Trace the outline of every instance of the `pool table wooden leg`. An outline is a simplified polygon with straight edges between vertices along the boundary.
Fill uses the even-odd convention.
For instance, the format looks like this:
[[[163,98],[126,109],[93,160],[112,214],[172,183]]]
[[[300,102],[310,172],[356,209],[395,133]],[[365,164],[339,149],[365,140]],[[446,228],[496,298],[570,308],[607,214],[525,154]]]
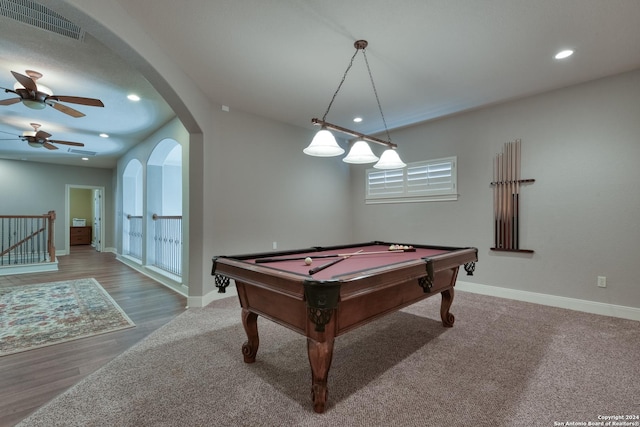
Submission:
[[[248,340],[242,345],[242,351],[245,363],[253,363],[255,360],[259,345],[259,339],[257,325],[257,319],[258,315],[242,307],[242,321]]]
[[[311,338],[307,338],[308,355],[312,372],[312,380],[311,395],[313,402],[315,412],[320,413],[324,412],[325,405],[327,400],[328,394],[327,384],[328,374],[332,359],[334,343],[334,338],[332,337],[322,342],[318,342]]]
[[[455,321],[455,317],[449,310],[452,304],[454,296],[454,292],[453,288],[441,292],[442,299],[440,312],[442,321],[444,327],[452,327]]]

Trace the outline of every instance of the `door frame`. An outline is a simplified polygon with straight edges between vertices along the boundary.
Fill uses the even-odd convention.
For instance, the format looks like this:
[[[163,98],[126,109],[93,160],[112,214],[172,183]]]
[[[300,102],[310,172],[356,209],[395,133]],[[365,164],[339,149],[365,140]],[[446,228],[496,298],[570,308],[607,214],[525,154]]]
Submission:
[[[70,193],[71,189],[83,189],[98,190],[100,193],[100,210],[99,215],[101,220],[100,229],[100,236],[98,236],[100,240],[100,248],[95,249],[100,252],[104,251],[104,243],[105,229],[104,225],[105,211],[104,200],[105,188],[102,186],[78,185],[72,184],[66,184],[65,195],[65,240],[66,254],[70,254],[70,233],[68,232],[71,219],[70,214]]]

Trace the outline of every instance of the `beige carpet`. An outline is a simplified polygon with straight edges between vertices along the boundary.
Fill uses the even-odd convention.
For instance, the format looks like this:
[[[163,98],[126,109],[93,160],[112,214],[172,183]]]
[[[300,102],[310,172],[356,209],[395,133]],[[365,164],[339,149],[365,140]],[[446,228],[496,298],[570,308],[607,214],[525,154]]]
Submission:
[[[452,310],[457,319],[454,328],[442,328],[439,319],[439,297],[431,298],[337,338],[329,380],[329,399],[325,414],[314,414],[310,400],[310,375],[305,338],[269,321],[259,318],[260,346],[255,364],[243,364],[240,348],[245,339],[237,297],[216,301],[204,309],[191,309],[23,421],[20,426],[418,426],[552,426],[570,422],[596,422],[602,416],[640,413],[640,323],[466,293],[457,291]]]

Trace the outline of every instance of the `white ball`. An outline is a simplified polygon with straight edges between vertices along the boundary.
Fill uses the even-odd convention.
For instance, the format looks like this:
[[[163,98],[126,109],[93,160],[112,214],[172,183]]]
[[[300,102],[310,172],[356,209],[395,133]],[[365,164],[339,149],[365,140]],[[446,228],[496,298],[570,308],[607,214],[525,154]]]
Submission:
[[[304,259],[304,261],[306,265],[310,265],[312,262],[312,258],[308,257]]]

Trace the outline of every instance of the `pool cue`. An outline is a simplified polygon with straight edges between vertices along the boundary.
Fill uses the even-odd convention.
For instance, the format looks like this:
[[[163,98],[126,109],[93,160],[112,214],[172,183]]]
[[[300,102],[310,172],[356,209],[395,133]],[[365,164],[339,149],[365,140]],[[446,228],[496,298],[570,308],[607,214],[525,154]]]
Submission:
[[[511,222],[510,219],[510,202],[509,198],[510,186],[510,158],[509,143],[505,143],[504,149],[505,155],[505,215],[506,223],[505,246],[506,249],[510,249]]]
[[[309,270],[309,275],[312,275],[327,268],[340,262],[358,253],[363,252],[363,250],[361,250],[356,253],[347,255],[322,265],[316,267]]]
[[[514,141],[509,143],[510,161],[510,182],[509,186],[510,216],[510,249],[515,249],[515,205],[514,201],[515,185],[515,145]]]
[[[511,237],[510,241],[511,249],[515,249],[515,142],[510,142],[511,160],[511,167],[512,173],[510,187],[511,216],[512,220],[511,229]]]
[[[501,153],[496,156],[496,163],[498,178],[498,182],[496,183],[498,187],[498,244],[497,248],[502,248],[502,171]]]
[[[513,142],[510,142],[509,145],[509,249],[513,249],[513,238],[514,240],[513,231],[514,223],[515,221],[513,207],[513,203],[514,187],[513,182],[514,172],[513,157],[514,153],[513,148]]]
[[[512,198],[511,196],[513,211],[513,230],[512,245],[512,249],[517,249],[516,242],[515,244],[517,233],[516,225],[517,221],[517,216],[515,208],[515,199],[516,179],[517,181],[516,174],[516,145],[514,141],[512,149],[513,153],[513,169],[512,192]]]
[[[504,158],[503,166],[504,170],[504,207],[504,232],[503,247],[508,249],[509,224],[508,215],[508,202],[509,204],[508,197],[508,155],[507,146],[505,142],[503,154]]]
[[[316,258],[332,258],[349,256],[360,255],[382,254],[383,253],[416,252],[415,248],[408,249],[401,249],[381,251],[377,251],[363,252],[363,250],[356,252],[351,253],[335,254],[315,255],[311,254],[304,256],[291,257],[275,258],[270,258],[256,259],[255,262],[258,263],[270,263],[283,261],[287,261],[304,260],[308,257],[313,259]]]
[[[502,222],[502,202],[503,194],[502,171],[502,154],[499,154],[497,158],[498,170],[498,176],[499,192],[498,196],[499,200],[498,210],[499,240],[499,248],[502,248],[503,231]]]
[[[504,165],[506,162],[504,155],[504,149],[500,156],[500,191],[502,199],[500,209],[500,215],[501,219],[500,226],[501,233],[500,240],[500,246],[503,250],[505,247],[505,243],[507,235],[507,194],[506,189],[507,189],[505,168]]]
[[[515,200],[516,222],[516,230],[515,249],[519,249],[519,195],[521,171],[520,172],[521,164],[521,140],[518,139],[516,142],[516,173],[515,180],[516,178],[515,191]]]
[[[498,190],[498,155],[493,159],[493,246],[497,248],[498,246]]]
[[[511,249],[515,249],[515,224],[516,220],[515,213],[515,196],[514,198],[515,192],[515,143],[511,143],[512,170],[512,174],[510,187],[511,217],[512,226],[511,239]]]

